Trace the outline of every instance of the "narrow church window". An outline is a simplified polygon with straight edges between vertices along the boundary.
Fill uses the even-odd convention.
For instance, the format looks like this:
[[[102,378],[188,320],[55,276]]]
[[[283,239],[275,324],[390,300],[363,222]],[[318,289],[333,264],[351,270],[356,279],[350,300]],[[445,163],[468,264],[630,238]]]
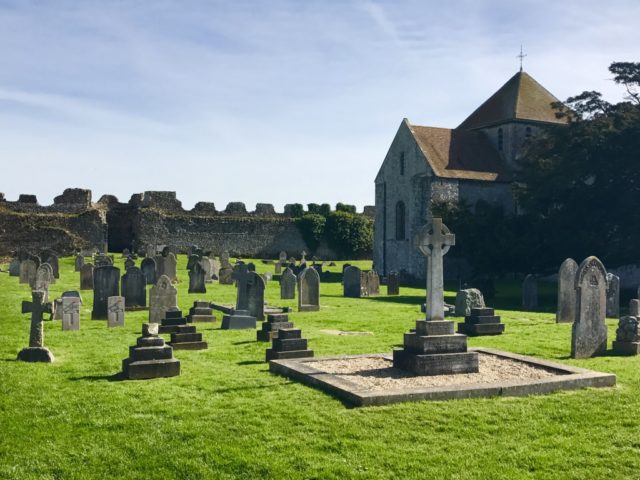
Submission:
[[[527,138],[531,137],[532,131],[531,132],[531,127],[527,126],[525,130],[525,137]]]
[[[503,130],[504,129],[500,128],[498,130],[498,148],[501,152],[503,149]]]
[[[405,157],[404,152],[401,152],[400,155],[399,165],[400,167],[400,175],[402,175],[403,176],[405,172]]]
[[[405,225],[406,221],[405,216],[405,205],[402,201],[398,201],[396,205],[396,217],[395,234],[396,240],[405,240]]]

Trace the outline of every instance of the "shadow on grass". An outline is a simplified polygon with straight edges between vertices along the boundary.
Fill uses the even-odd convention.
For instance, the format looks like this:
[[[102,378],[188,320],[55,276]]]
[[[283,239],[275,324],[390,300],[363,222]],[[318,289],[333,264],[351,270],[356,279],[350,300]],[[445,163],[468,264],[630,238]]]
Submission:
[[[255,340],[250,340],[248,341],[244,341],[234,342],[231,344],[236,345],[253,344],[257,343],[256,342]]]
[[[72,381],[87,381],[91,382],[104,381],[114,382],[128,380],[124,376],[122,372],[118,372],[117,374],[107,375],[90,375],[78,377],[73,377],[69,379]]]
[[[243,366],[246,365],[256,365],[265,364],[265,362],[264,361],[252,360],[249,360],[245,361],[237,362],[237,365]]]

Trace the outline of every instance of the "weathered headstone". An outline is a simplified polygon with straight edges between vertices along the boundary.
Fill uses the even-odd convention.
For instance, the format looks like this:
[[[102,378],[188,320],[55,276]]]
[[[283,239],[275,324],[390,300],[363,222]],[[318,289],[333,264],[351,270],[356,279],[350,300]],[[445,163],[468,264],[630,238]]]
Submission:
[[[298,311],[302,312],[311,311],[319,311],[320,307],[320,278],[318,272],[313,268],[307,268],[302,271],[298,277]]]
[[[379,295],[379,289],[380,283],[378,274],[375,271],[371,270],[366,272],[365,276],[366,280],[366,296],[375,296]]]
[[[205,256],[200,258],[200,265],[202,268],[204,272],[204,279],[205,283],[210,283],[213,281],[212,278],[213,263],[211,259]]]
[[[108,298],[108,309],[107,324],[109,328],[115,327],[119,327],[124,326],[126,301],[126,298],[122,296],[112,296]]]
[[[230,265],[230,255],[228,251],[223,251],[220,256],[220,259],[221,265],[224,269],[224,267],[229,267]]]
[[[558,275],[558,293],[556,319],[556,323],[571,323],[575,320],[576,296],[575,282],[578,265],[573,259],[568,258],[561,264]]]
[[[279,261],[275,263],[274,268],[274,273],[277,274],[281,274],[282,270],[282,265]]]
[[[198,255],[192,254],[188,257],[186,269],[191,270],[195,264],[200,263],[202,257]]]
[[[159,325],[156,323],[149,323],[142,326],[142,336],[138,338],[136,346],[130,348],[129,353],[129,357],[123,360],[122,369],[123,377],[129,379],[145,379],[176,376],[180,374],[180,362],[173,357],[173,348],[165,344],[164,339],[158,336],[158,329]]]
[[[17,258],[13,258],[10,263],[9,266],[9,275],[12,276],[18,276],[19,278],[20,272],[20,267],[21,261]]]
[[[392,296],[399,295],[399,274],[396,272],[390,272],[387,277],[387,295]]]
[[[287,254],[285,251],[281,251],[279,254],[279,263],[283,264],[287,263]]]
[[[265,286],[262,278],[254,272],[249,272],[246,265],[239,264],[234,268],[233,279],[236,283],[237,293],[236,307],[230,315],[224,315],[222,320],[221,329],[246,329],[251,328],[255,329],[257,318],[264,319],[264,290]]]
[[[230,267],[224,267],[224,266],[220,268],[219,273],[219,283],[222,285],[229,285],[233,284],[233,269]]]
[[[343,291],[344,297],[355,298],[360,298],[362,295],[362,288],[363,278],[362,271],[357,267],[353,266],[349,266],[343,270]]]
[[[94,260],[95,268],[97,268],[103,266],[112,266],[114,262],[112,257],[106,254],[100,253],[94,256]]]
[[[286,268],[280,279],[280,291],[281,299],[295,299],[296,281],[296,276],[290,268]]]
[[[576,318],[573,325],[572,333],[571,358],[588,358],[605,352],[607,347],[607,329],[605,321],[606,315],[606,270],[598,258],[592,256],[585,259],[581,264],[576,274]]]
[[[124,264],[125,272],[131,268],[135,267],[135,262],[132,258],[128,257],[125,261]]]
[[[119,296],[120,292],[120,269],[113,266],[102,266],[94,269],[93,282],[93,301],[92,320],[107,320],[108,304],[108,298],[112,296]]]
[[[146,285],[155,285],[157,280],[156,275],[156,263],[155,259],[147,257],[141,261],[140,269],[145,278]]]
[[[480,290],[473,288],[469,289],[463,289],[458,292],[456,296],[455,311],[455,316],[466,316],[471,315],[471,308],[485,308],[485,303],[484,298]]]
[[[537,310],[538,306],[538,287],[536,275],[530,274],[525,277],[522,286],[522,307],[524,311],[533,311]]]
[[[52,270],[49,264],[43,263],[37,268],[36,273],[36,277],[34,289],[36,290],[40,290],[45,292],[45,302],[49,301],[48,300],[48,292],[50,283],[53,279],[53,275]]]
[[[640,317],[640,300],[636,299],[631,299],[629,305],[629,315],[631,316]]]
[[[53,273],[53,278],[58,280],[59,276],[59,260],[58,255],[52,252],[46,252],[46,255],[42,255],[43,263],[48,263],[52,267]],[[53,280],[52,283],[56,283]]]
[[[175,255],[170,252],[163,258],[163,266],[162,271],[164,276],[165,275],[169,278],[171,282],[177,282],[177,263]]]
[[[80,290],[93,290],[93,278],[94,266],[90,263],[86,263],[81,267],[80,274]]]
[[[205,276],[205,272],[201,265],[201,264],[198,260],[192,267],[189,271],[189,286],[188,293],[206,293]]]
[[[616,275],[611,273],[607,273],[607,294],[607,301],[606,316],[609,318],[618,318],[620,315],[620,278]]]
[[[221,264],[219,260],[214,258],[209,258],[211,265],[211,280],[218,280],[219,278],[219,273],[221,268]]]
[[[80,255],[76,255],[74,265],[74,271],[76,272],[80,272],[81,269],[85,262],[84,257],[85,256]]]
[[[640,352],[640,323],[638,317],[634,316],[625,316],[620,319],[616,333],[616,339],[613,343],[613,350],[616,354],[623,355],[638,355]]]
[[[434,375],[479,372],[479,361],[477,352],[467,352],[467,335],[454,333],[454,322],[445,320],[443,257],[455,243],[455,237],[443,223],[440,218],[433,218],[431,222],[423,227],[416,236],[415,242],[420,252],[427,258],[427,285],[426,320],[417,320],[415,332],[406,333],[404,337],[404,349],[393,351],[393,366],[420,375]]]
[[[52,313],[52,307],[50,303],[44,302],[44,292],[40,291],[32,291],[32,302],[23,301],[22,306],[22,313],[31,313],[29,347],[21,349],[16,360],[30,362],[41,362],[50,363],[54,361],[54,356],[44,345],[44,336],[43,313]]]
[[[130,267],[122,277],[121,286],[121,293],[125,300],[125,307],[128,309],[134,309],[146,307],[146,279],[140,268],[136,267]]]
[[[21,262],[20,266],[19,283],[22,284],[28,284],[33,290],[35,287],[36,275],[37,267],[35,262],[31,259],[26,259]]]
[[[155,286],[150,289],[149,296],[149,323],[158,323],[165,316],[165,312],[172,307],[177,307],[177,290],[171,283],[170,278],[163,274],[158,280]]]
[[[62,323],[62,331],[80,330],[80,311],[81,299],[78,297],[63,297],[61,299],[61,309],[62,313],[61,317]]]

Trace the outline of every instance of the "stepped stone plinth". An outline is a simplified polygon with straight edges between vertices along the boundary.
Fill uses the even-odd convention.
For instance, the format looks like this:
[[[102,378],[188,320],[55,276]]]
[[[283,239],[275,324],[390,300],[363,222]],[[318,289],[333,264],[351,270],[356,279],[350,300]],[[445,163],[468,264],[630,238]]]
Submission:
[[[262,322],[261,329],[257,331],[257,341],[268,342],[278,337],[278,331],[283,328],[293,328],[294,324],[288,320],[288,314],[267,314],[267,321]]]
[[[266,349],[266,361],[278,359],[286,359],[312,357],[315,353],[307,348],[307,340],[302,338],[301,329],[289,328],[282,328],[278,330],[278,337],[272,339],[272,348]]]
[[[199,323],[203,322],[209,323],[217,321],[213,314],[213,310],[209,302],[201,300],[197,300],[190,309],[187,318],[190,323]]]
[[[146,379],[176,376],[180,374],[180,361],[173,357],[173,349],[170,345],[165,345],[164,339],[158,336],[159,332],[159,325],[154,323],[143,324],[142,331],[142,336],[138,338],[135,346],[130,347],[129,352],[129,358],[124,359],[122,365],[122,373],[125,378],[130,379]]]
[[[472,308],[469,316],[465,316],[465,323],[458,323],[458,333],[470,336],[499,335],[503,333],[505,329],[505,325],[501,321],[501,317],[496,315],[494,310],[494,308]]]
[[[208,344],[202,338],[202,333],[197,332],[195,326],[191,325],[181,325],[176,327],[178,329],[171,332],[171,341],[167,344],[175,349],[190,350],[203,350],[208,348]]]
[[[187,318],[183,317],[181,310],[176,307],[172,307],[165,312],[165,317],[161,321],[159,328],[159,333],[162,334],[177,332],[179,331],[179,327],[187,326],[188,322]]]

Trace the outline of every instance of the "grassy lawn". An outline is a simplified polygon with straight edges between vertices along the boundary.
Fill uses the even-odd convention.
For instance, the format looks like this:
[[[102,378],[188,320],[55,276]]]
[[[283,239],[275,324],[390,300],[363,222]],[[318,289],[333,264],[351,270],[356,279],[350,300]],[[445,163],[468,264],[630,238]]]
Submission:
[[[107,329],[105,321],[90,321],[92,292],[84,292],[80,332],[61,332],[60,321],[45,323],[45,343],[57,358],[54,364],[31,364],[14,361],[19,350],[28,344],[29,315],[20,313],[20,302],[31,298],[28,286],[18,284],[18,278],[0,273],[0,478],[7,479],[189,479],[214,478],[279,479],[518,479],[522,478],[571,479],[627,479],[640,477],[640,358],[604,357],[578,361],[569,359],[571,325],[555,325],[554,313],[526,313],[512,309],[499,310],[507,329],[503,336],[469,339],[470,346],[487,346],[617,374],[618,386],[612,389],[592,389],[526,398],[502,398],[413,403],[354,409],[321,392],[269,373],[263,357],[268,344],[255,342],[255,331],[220,331],[219,323],[198,325],[210,347],[205,351],[175,351],[183,369],[180,377],[142,381],[112,381],[148,316],[147,312],[127,312],[124,329]],[[424,301],[424,290],[403,288],[399,297],[344,299],[338,274],[322,285],[321,312],[289,315],[318,356],[389,352],[421,315],[418,305]],[[229,304],[235,301],[235,287],[208,284],[208,294],[187,294],[186,256],[179,256],[179,305],[185,311],[198,297]],[[73,271],[73,258],[61,260],[61,278],[50,290],[50,299],[79,286],[79,274]],[[503,308],[517,305],[520,291],[512,285],[498,284],[495,304]],[[279,299],[279,284],[269,281],[265,297],[271,305],[296,305],[296,301]],[[319,332],[323,329],[370,331],[374,336],[331,336]],[[614,338],[616,320],[608,320],[610,341]],[[257,263],[258,272],[274,267]],[[447,291],[447,300],[452,303],[454,291]],[[543,289],[547,299],[554,293]],[[329,270],[340,272],[340,265]]]

